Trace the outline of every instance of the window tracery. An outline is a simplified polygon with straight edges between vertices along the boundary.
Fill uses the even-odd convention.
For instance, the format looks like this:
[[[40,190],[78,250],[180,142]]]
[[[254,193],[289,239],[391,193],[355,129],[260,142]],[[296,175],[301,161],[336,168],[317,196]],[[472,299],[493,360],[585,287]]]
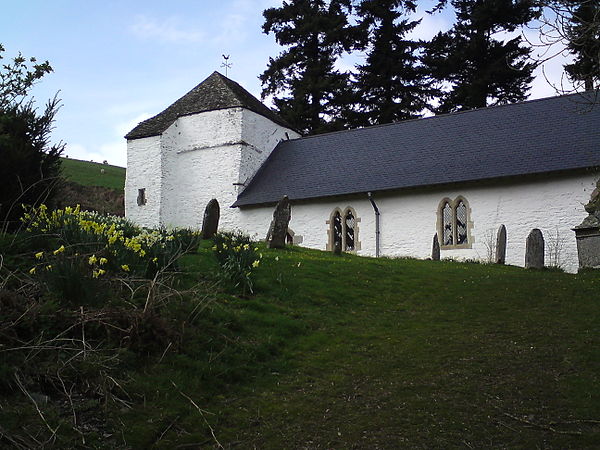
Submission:
[[[355,210],[351,207],[347,207],[344,211],[339,208],[335,208],[332,212],[328,221],[327,220],[329,239],[326,248],[329,250],[334,251],[336,247],[347,252],[353,252],[360,250],[359,233],[358,224],[361,218],[357,218]]]
[[[460,196],[453,201],[447,198],[443,199],[440,203],[438,210],[438,235],[442,237],[441,248],[469,248],[471,244],[470,229],[472,225],[470,221],[470,211],[467,200],[464,197]]]

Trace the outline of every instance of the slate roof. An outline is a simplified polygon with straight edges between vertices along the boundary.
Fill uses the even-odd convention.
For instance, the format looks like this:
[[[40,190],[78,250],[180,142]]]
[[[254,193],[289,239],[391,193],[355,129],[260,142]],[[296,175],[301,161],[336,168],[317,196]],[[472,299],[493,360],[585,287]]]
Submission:
[[[128,139],[135,139],[159,135],[163,132],[180,117],[201,112],[231,108],[242,107],[257,113],[281,125],[291,129],[289,125],[274,112],[267,107],[241,86],[232,80],[215,71],[207,78],[178,100],[157,115],[140,123],[124,137]]]
[[[294,200],[399,189],[569,170],[600,166],[600,104],[592,108],[582,93],[530,101],[353,130],[318,135],[280,143],[233,205],[242,206],[276,202],[284,195]]]

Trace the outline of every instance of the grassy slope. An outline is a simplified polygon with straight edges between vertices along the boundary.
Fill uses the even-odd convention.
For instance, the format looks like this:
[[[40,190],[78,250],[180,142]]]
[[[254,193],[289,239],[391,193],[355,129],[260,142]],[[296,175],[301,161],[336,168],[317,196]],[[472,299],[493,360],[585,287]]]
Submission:
[[[63,175],[69,180],[82,185],[91,186],[99,186],[113,189],[121,191],[124,189],[125,177],[125,173],[126,169],[121,167],[67,158],[62,158]],[[101,173],[101,169],[105,170],[104,174]]]
[[[118,418],[125,426],[123,446],[169,448],[182,444],[213,445],[215,438],[227,448],[368,448],[429,447],[592,448],[600,441],[600,299],[600,273],[569,274],[527,271],[518,268],[444,262],[337,257],[323,252],[294,249],[281,252],[264,250],[265,259],[258,271],[257,296],[242,300],[222,292],[195,324],[203,333],[183,342],[180,355],[167,354],[160,363],[134,373],[129,388],[142,402]],[[187,269],[207,273],[216,267],[207,250],[186,259]]]

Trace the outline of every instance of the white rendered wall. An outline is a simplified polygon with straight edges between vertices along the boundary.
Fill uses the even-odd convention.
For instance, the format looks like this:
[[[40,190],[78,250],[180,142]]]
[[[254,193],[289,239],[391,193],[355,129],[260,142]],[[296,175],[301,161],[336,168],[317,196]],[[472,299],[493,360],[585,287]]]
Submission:
[[[241,154],[239,172],[239,192],[243,191],[260,167],[266,160],[278,143],[283,140],[300,138],[299,134],[291,130],[278,125],[261,115],[257,114],[252,111],[244,109],[242,112],[243,125],[242,130],[242,141],[248,145],[243,145]]]
[[[227,207],[235,201],[237,190],[233,183],[237,182],[241,135],[241,108],[234,108],[207,112],[181,117],[162,134],[162,150],[165,162],[163,172],[164,180],[163,197],[164,205],[162,211],[161,223],[166,226],[174,226],[200,228],[206,204],[213,198],[217,198],[221,207],[221,224],[230,227],[236,225],[230,220],[236,212]]]
[[[161,203],[162,169],[160,136],[143,138],[127,141],[127,166],[125,188],[125,216],[135,223],[145,227],[156,227],[160,225]],[[137,206],[138,189],[145,189],[146,205]]]
[[[144,173],[137,179],[138,184],[147,180],[160,188],[160,208],[156,220],[151,226],[184,227],[200,228],[207,203],[213,198],[218,199],[221,209],[220,228],[225,229],[243,228],[239,210],[230,208],[235,201],[243,183],[251,178],[279,142],[288,136],[297,137],[296,133],[250,111],[240,108],[230,108],[180,117],[162,135],[159,143],[163,163],[152,167],[153,173]],[[138,151],[140,140],[131,141],[131,157],[128,155],[128,171],[139,172],[138,168],[146,163],[146,155]],[[126,215],[137,223],[148,224],[140,220],[142,207],[138,207],[134,196]]]
[[[407,256],[428,259],[431,255],[432,239],[437,230],[437,208],[442,198],[447,197],[453,200],[460,195],[468,201],[471,212],[470,220],[473,225],[471,230],[472,244],[470,249],[441,250],[441,257],[446,258],[486,260],[488,253],[485,241],[495,242],[498,227],[503,223],[507,229],[507,264],[523,266],[525,257],[525,241],[532,228],[539,228],[543,232],[546,243],[546,264],[550,261],[549,247],[557,237],[561,242],[562,267],[569,272],[577,272],[578,262],[575,235],[571,229],[580,223],[587,215],[583,208],[595,186],[595,182],[600,174],[587,174],[548,178],[544,180],[524,181],[491,185],[487,183],[462,189],[436,189],[407,191],[391,195],[375,194],[374,198],[380,210],[381,254],[385,256]],[[328,240],[328,221],[334,208],[339,207],[342,211],[349,206],[354,207],[358,220],[358,240],[361,249],[357,253],[361,255],[375,256],[375,219],[373,210],[367,198],[363,195],[334,200],[293,203],[290,227],[296,236],[301,235],[303,240],[301,245],[325,251]],[[245,230],[259,239],[264,239],[271,220],[274,207],[243,208],[241,214]]]

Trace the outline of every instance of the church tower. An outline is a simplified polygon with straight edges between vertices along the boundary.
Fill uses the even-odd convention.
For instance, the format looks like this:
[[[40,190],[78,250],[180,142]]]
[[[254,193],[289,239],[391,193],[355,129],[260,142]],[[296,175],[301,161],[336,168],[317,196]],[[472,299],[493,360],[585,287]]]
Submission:
[[[150,227],[168,226],[201,228],[205,205],[215,197],[221,206],[220,228],[229,229],[240,228],[239,210],[230,207],[280,141],[300,137],[295,131],[271,110],[238,84],[215,71],[205,80],[159,114],[139,124],[125,136],[127,140],[127,171],[125,189],[125,216],[138,225]]]

